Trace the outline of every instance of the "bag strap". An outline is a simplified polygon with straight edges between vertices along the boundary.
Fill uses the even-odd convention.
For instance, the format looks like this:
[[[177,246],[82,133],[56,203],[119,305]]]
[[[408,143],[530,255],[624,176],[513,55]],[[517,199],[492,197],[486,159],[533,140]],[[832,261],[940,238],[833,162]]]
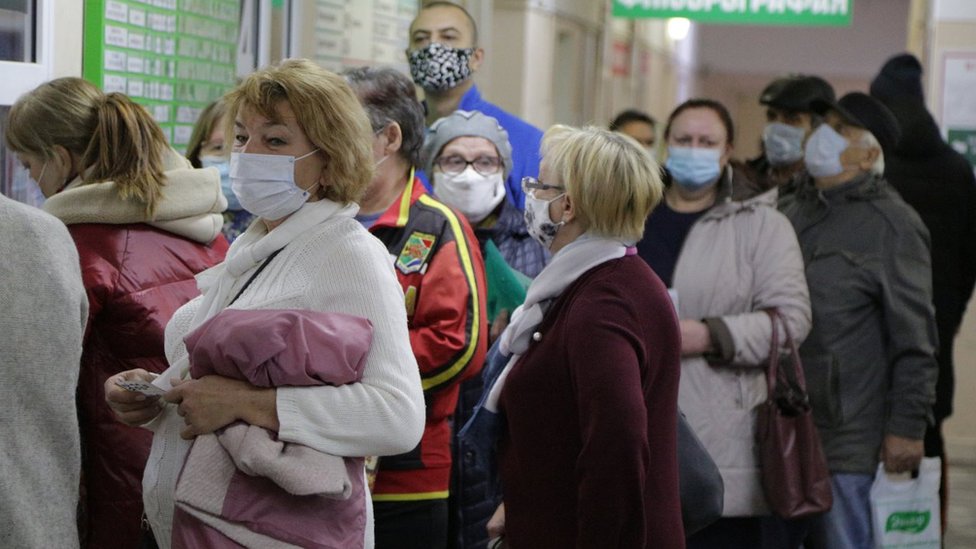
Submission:
[[[771,323],[771,345],[766,369],[766,373],[768,389],[767,393],[769,399],[772,399],[778,378],[780,345],[779,344],[779,330],[777,325],[778,313],[775,309],[765,309],[766,313],[769,315]]]
[[[775,307],[765,310],[770,317],[772,328],[770,357],[767,369],[767,380],[770,396],[772,395],[780,376],[779,363],[780,346],[779,341],[779,326],[783,331],[788,348],[793,372],[783,372],[788,376],[792,376],[795,380],[799,389],[806,391],[806,382],[799,355],[798,348],[785,319]]]
[[[283,246],[268,256],[264,261],[248,279],[234,297],[230,301],[227,305],[227,308],[236,301],[266,267],[284,248]]]

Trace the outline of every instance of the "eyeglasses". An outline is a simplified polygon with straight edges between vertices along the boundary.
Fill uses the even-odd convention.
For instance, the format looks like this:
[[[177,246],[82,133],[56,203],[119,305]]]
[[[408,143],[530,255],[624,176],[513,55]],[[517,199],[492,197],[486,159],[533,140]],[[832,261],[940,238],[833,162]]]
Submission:
[[[521,184],[523,192],[534,196],[534,191],[539,190],[545,191],[550,189],[564,191],[566,187],[559,185],[552,185],[544,183],[535,178],[530,176],[522,177]]]
[[[438,168],[442,171],[449,174],[456,175],[462,173],[469,165],[474,167],[475,171],[484,176],[494,175],[498,172],[501,166],[501,162],[498,157],[482,156],[470,161],[458,155],[451,155],[437,158],[434,162]]]

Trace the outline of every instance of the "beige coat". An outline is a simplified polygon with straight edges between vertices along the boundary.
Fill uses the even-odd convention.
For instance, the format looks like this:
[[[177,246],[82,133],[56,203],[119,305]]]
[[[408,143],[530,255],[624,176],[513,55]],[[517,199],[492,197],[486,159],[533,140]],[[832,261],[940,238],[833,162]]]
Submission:
[[[742,201],[730,200],[732,187],[737,181],[728,170],[722,181],[716,205],[702,216],[691,228],[678,258],[673,277],[680,319],[705,319],[718,349],[716,356],[683,358],[679,395],[679,405],[721,471],[725,485],[724,516],[750,516],[768,513],[759,478],[755,437],[757,407],[765,401],[767,393],[764,369],[770,348],[771,322],[764,309],[776,307],[786,319],[798,345],[811,329],[811,312],[802,256],[794,230],[787,218],[775,209],[776,190]]]

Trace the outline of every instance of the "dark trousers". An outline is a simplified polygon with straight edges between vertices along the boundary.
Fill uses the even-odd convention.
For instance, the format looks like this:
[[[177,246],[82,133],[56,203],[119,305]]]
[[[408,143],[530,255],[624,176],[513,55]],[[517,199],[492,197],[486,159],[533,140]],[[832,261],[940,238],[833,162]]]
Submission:
[[[374,515],[375,549],[443,549],[447,548],[448,526],[448,504],[446,499],[399,502],[373,502]]]
[[[941,531],[944,536],[946,530],[947,524],[949,494],[947,456],[946,458],[944,439],[942,433],[942,420],[937,420],[935,425],[927,427],[924,437],[924,455],[927,457],[937,457],[941,458],[941,475],[939,495],[940,499],[941,525]]]
[[[808,518],[786,521],[775,516],[764,516],[762,517],[730,517],[720,519],[687,539],[686,549],[799,549],[809,529]]]
[[[686,544],[687,549],[753,549],[762,547],[761,517],[723,517],[689,537]]]

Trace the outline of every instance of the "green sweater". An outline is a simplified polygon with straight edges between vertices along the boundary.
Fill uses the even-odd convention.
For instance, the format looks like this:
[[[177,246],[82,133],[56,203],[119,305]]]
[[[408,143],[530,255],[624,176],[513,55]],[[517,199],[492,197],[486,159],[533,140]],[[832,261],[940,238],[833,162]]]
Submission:
[[[482,250],[486,273],[487,293],[487,314],[489,323],[493,323],[500,311],[506,310],[509,314],[525,300],[527,288],[531,282],[530,278],[509,266],[493,241],[487,240]]]

